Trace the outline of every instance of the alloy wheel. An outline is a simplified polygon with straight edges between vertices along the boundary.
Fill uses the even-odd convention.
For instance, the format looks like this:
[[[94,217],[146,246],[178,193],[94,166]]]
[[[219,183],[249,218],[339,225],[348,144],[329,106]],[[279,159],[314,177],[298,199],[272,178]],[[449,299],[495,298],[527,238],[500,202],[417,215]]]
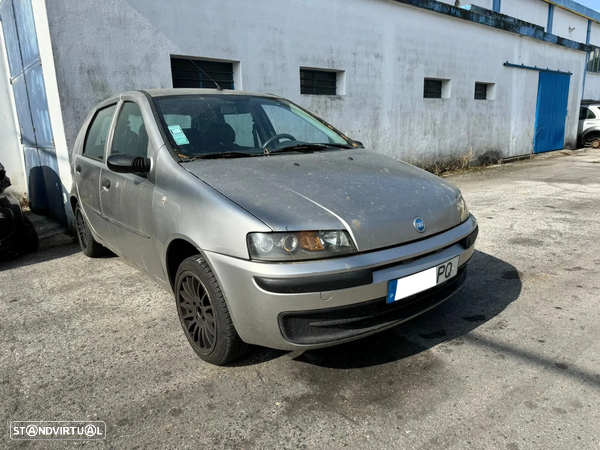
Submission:
[[[216,342],[216,323],[213,306],[207,290],[204,285],[197,277],[192,274],[188,274],[182,278],[178,287],[177,300],[180,315],[183,327],[189,339],[200,353],[209,354],[214,350]]]

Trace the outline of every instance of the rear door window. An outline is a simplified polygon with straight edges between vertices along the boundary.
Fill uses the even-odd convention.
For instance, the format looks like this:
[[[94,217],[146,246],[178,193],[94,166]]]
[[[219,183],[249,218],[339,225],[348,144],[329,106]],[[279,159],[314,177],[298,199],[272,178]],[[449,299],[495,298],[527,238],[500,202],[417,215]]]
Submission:
[[[588,120],[595,119],[597,118],[595,113],[589,108],[585,107],[581,107],[580,109],[580,113],[579,120]]]
[[[116,105],[112,105],[98,111],[95,116],[88,130],[82,154],[90,158],[101,161],[104,161],[104,155],[107,137],[116,107]]]
[[[587,111],[586,120],[595,119],[597,118],[595,114],[591,109],[587,108]]]

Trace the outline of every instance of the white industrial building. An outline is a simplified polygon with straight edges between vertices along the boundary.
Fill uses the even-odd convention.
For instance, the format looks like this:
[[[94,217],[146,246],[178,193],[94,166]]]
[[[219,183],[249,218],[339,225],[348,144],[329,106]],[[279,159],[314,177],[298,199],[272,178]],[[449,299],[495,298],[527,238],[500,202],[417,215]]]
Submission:
[[[82,122],[93,104],[120,91],[179,86],[210,87],[210,83],[188,64],[190,58],[223,79],[225,88],[278,94],[299,103],[373,150],[422,165],[455,159],[498,160],[576,146],[580,99],[600,97],[600,65],[596,46],[600,46],[600,14],[570,0],[474,0],[470,3],[451,0],[179,0],[175,2],[151,0],[0,0],[0,160],[6,167],[17,193],[28,195],[32,209],[66,224],[72,221],[68,198],[72,180],[69,153]]]

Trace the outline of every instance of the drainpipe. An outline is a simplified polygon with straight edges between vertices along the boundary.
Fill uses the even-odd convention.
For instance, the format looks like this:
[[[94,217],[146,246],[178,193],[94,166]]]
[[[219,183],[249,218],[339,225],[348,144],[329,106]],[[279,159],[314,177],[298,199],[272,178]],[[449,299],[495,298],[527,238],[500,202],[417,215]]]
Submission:
[[[547,33],[552,34],[553,23],[554,9],[555,8],[554,4],[549,4],[548,13],[548,18],[546,30]]]
[[[586,55],[586,59],[583,76],[582,92],[581,97],[582,95],[582,99],[585,98],[585,90],[587,71],[589,63],[590,54],[589,51]],[[589,18],[588,23],[586,40],[586,44],[589,45],[591,36],[592,20],[590,19]]]

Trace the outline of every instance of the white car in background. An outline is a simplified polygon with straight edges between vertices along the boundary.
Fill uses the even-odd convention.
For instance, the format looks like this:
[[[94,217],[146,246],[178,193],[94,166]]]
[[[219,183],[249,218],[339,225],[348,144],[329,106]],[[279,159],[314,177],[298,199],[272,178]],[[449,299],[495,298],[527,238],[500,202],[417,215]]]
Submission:
[[[600,148],[600,101],[592,100],[583,100],[581,104],[578,131],[578,140],[581,146],[584,147]]]

